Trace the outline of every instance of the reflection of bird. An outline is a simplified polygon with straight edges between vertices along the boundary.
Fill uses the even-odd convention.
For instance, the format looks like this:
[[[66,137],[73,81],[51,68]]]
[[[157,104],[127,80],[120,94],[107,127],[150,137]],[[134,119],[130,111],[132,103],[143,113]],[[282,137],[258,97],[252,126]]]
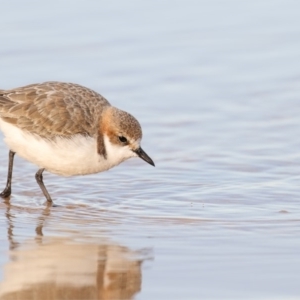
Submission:
[[[38,245],[27,242],[25,247],[20,247],[10,252],[13,259],[4,266],[3,271],[3,279],[0,285],[0,300],[23,299],[107,299],[132,299],[136,293],[140,291],[142,277],[141,270],[141,266],[144,259],[141,259],[141,254],[124,247],[108,243],[101,245],[89,243],[85,244],[76,244],[71,240],[58,239],[48,239],[46,243]]]
[[[7,197],[11,194],[11,183],[13,160],[15,153],[40,167],[36,175],[36,179],[48,201],[52,201],[44,185],[42,174],[44,170],[60,175],[66,176],[90,174],[105,171],[119,164],[130,157],[137,156],[154,166],[154,162],[140,147],[142,132],[139,122],[130,114],[114,107],[104,98],[99,94],[85,87],[71,83],[48,82],[40,84],[35,84],[10,90],[0,90],[0,126],[5,136],[5,141],[10,150],[9,157],[9,167],[6,187],[0,196]]]

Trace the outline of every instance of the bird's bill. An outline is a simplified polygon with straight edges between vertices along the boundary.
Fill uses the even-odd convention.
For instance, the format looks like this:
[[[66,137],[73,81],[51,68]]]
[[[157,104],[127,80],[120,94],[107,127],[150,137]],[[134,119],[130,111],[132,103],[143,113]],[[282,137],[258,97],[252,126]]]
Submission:
[[[144,151],[141,147],[136,150],[133,151],[142,159],[148,163],[153,166],[155,166],[154,162],[153,161]]]

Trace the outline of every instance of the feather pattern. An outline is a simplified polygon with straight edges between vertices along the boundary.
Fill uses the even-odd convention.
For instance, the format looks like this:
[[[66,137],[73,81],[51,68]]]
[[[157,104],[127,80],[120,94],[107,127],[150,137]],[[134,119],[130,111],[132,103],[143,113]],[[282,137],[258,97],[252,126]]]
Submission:
[[[96,136],[99,130],[98,126],[101,121],[100,119],[103,110],[111,104],[99,94],[85,87],[75,84],[56,82],[45,82],[45,83],[29,85],[11,90],[0,90],[0,115],[2,120],[15,126],[20,129],[50,140],[59,137],[70,137],[76,134],[88,136]]]

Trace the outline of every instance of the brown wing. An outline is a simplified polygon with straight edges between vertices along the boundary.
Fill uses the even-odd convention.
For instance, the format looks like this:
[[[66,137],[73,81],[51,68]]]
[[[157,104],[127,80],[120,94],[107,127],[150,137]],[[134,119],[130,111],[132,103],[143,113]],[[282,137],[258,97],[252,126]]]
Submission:
[[[0,116],[3,120],[31,133],[47,138],[52,139],[56,136],[63,136],[67,137],[75,134],[92,135],[96,134],[100,116],[103,108],[110,105],[108,101],[99,94],[89,89],[76,84],[55,82],[46,82],[41,84],[36,84],[5,91],[0,90]]]

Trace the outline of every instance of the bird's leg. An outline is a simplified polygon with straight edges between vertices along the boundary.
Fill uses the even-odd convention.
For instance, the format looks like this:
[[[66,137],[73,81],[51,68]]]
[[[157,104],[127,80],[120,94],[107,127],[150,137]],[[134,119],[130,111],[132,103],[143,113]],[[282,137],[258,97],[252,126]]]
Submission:
[[[0,193],[0,197],[6,198],[7,197],[11,195],[11,189],[12,177],[13,165],[13,161],[15,153],[16,152],[14,152],[10,150],[9,153],[9,164],[8,168],[7,181],[5,189]]]
[[[36,180],[42,191],[47,200],[47,201],[52,203],[52,200],[49,193],[48,192],[43,182],[43,176],[42,174],[45,169],[44,168],[40,168],[42,169],[39,169],[35,175]]]

